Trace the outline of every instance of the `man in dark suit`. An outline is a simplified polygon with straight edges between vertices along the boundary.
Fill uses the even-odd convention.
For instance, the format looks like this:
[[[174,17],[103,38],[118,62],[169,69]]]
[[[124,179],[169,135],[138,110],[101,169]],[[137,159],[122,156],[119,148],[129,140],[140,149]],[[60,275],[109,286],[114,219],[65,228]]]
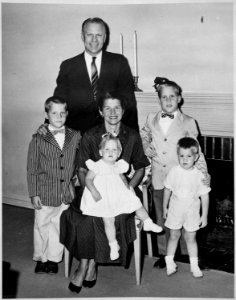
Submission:
[[[138,130],[137,106],[134,91],[134,83],[132,74],[127,60],[123,55],[107,52],[105,49],[106,43],[109,37],[109,29],[106,23],[101,18],[89,18],[83,22],[81,35],[85,48],[84,52],[72,58],[70,58],[62,62],[57,80],[57,85],[54,92],[54,96],[59,96],[67,100],[69,114],[66,125],[76,130],[80,130],[81,134],[101,122],[101,118],[98,111],[98,105],[96,99],[96,94],[108,91],[116,91],[123,95],[127,101],[126,113],[123,117],[122,121],[125,125]],[[97,79],[95,83],[92,81],[94,76],[92,66],[94,56]]]

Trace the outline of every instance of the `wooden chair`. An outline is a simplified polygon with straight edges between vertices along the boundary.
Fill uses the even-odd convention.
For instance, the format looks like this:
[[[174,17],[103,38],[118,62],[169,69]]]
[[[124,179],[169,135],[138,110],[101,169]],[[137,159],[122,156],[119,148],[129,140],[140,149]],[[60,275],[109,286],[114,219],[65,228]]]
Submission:
[[[142,224],[141,220],[135,217],[136,233],[136,239],[134,242],[134,251],[135,269],[136,281],[136,285],[140,285],[141,281],[141,236]],[[142,185],[143,203],[143,205],[147,211],[149,211],[148,206],[148,189],[151,183],[151,181],[149,177],[148,177]],[[69,252],[65,247],[64,253],[65,275],[65,277],[69,277],[72,263],[73,257],[70,256]],[[152,246],[151,233],[146,233],[147,238],[148,256],[151,257],[153,256]]]

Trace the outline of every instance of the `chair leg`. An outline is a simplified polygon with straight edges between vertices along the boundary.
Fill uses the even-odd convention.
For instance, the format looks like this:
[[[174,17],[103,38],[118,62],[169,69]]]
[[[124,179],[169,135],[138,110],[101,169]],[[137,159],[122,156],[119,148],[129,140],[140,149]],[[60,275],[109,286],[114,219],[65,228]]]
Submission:
[[[138,228],[136,231],[137,238],[134,242],[134,252],[135,264],[136,280],[136,284],[139,285],[140,285],[141,279],[141,232]]]
[[[143,205],[147,212],[149,213],[148,206],[148,196],[147,185],[143,185],[142,187],[143,197]],[[147,241],[148,255],[149,257],[153,257],[153,251],[152,244],[151,233],[146,233]]]
[[[71,268],[72,260],[73,259],[70,255],[69,251],[65,248],[64,251],[64,257],[65,273],[65,277],[69,277]]]

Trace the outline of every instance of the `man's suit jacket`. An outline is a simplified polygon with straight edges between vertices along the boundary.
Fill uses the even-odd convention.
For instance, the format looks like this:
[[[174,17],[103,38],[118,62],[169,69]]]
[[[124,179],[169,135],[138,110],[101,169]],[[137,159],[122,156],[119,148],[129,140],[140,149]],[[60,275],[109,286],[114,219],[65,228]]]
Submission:
[[[196,121],[191,117],[178,111],[178,112],[173,122],[169,128],[166,134],[164,134],[159,124],[159,121],[161,116],[161,112],[148,114],[146,122],[140,133],[143,142],[144,152],[148,148],[151,143],[154,146],[157,153],[157,156],[152,159],[152,182],[154,189],[163,189],[164,185],[163,183],[166,176],[169,171],[173,166],[178,164],[177,149],[177,144],[179,139],[187,136],[197,139],[198,134],[198,130],[196,125]],[[200,156],[197,162],[197,167],[203,171],[201,172],[207,173],[207,167],[204,155],[200,151]]]
[[[91,128],[101,122],[101,118],[98,112],[98,106],[96,101],[94,101],[92,85],[88,73],[84,56],[84,52],[74,57],[66,60],[62,62],[57,80],[57,85],[54,92],[54,95],[63,97],[67,101],[69,113],[66,124],[73,129],[78,130],[83,134],[86,130]],[[104,51],[102,55],[101,69],[98,84],[98,92],[111,91],[118,91],[127,98],[127,107],[126,112],[122,119],[123,123],[132,128],[138,129],[137,111],[136,102],[134,91],[134,83],[132,74],[127,59],[122,55]]]
[[[65,129],[65,141],[62,151],[51,132],[49,130],[45,136],[37,133],[33,135],[33,137],[29,145],[27,164],[27,175],[29,196],[39,196],[43,205],[50,206],[60,206],[63,201],[66,204],[71,203],[73,198],[70,192],[70,183],[75,171],[75,159],[79,145],[79,142],[81,137],[80,133],[67,127]]]

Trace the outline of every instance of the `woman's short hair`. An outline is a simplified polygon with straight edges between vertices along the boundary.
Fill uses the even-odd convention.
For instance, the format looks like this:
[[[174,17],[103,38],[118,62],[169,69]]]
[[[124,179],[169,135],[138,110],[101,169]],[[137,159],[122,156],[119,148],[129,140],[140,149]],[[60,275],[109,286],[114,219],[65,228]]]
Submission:
[[[99,110],[102,111],[105,101],[109,99],[114,99],[119,100],[121,106],[124,111],[126,107],[126,100],[125,96],[121,95],[119,92],[115,91],[110,91],[112,92],[106,92],[99,94],[97,98]]]
[[[192,152],[193,150],[193,153],[198,154],[199,152],[199,144],[197,140],[191,137],[186,137],[179,139],[179,140],[177,144],[177,153],[178,153],[180,148],[185,149],[191,149]]]
[[[67,105],[66,101],[62,98],[57,96],[54,96],[50,97],[46,100],[44,106],[46,114],[47,113],[49,112],[52,105],[52,103],[59,104],[63,104],[65,105],[65,109],[67,112]]]

